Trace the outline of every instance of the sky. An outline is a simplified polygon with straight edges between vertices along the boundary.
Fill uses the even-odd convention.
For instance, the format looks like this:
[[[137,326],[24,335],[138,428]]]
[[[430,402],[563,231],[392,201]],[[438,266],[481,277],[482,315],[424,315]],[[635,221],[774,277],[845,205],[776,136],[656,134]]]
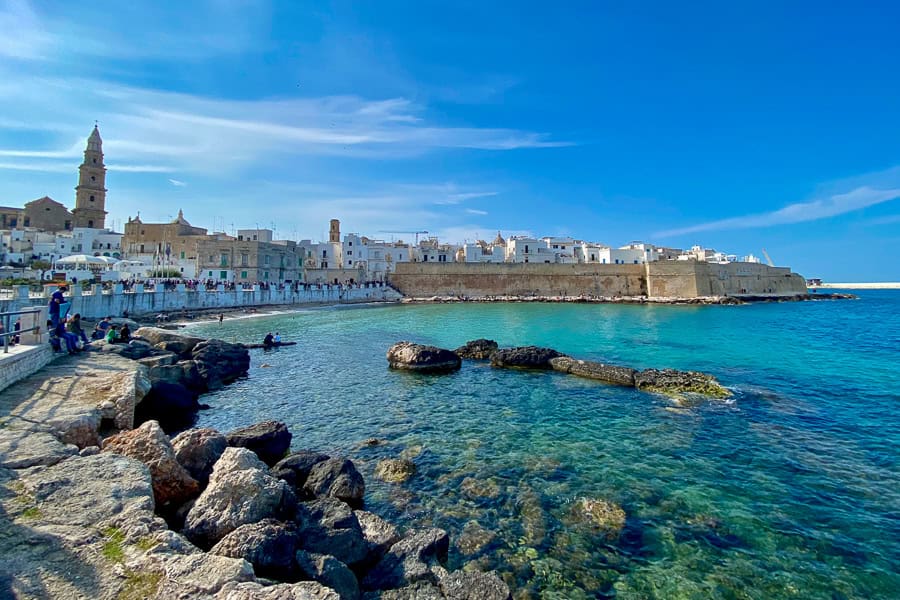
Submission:
[[[105,145],[108,221],[117,228],[139,213],[144,222],[170,221],[181,208],[190,223],[214,230],[273,227],[278,238],[326,240],[329,218],[340,218],[343,232],[410,241],[419,230],[453,243],[503,235],[566,236],[618,246],[636,240],[683,248],[697,244],[741,256],[766,250],[776,264],[831,281],[900,281],[900,3],[874,0],[863,2],[700,1],[434,2],[334,2],[227,0],[104,2],[0,0],[0,205],[17,206],[46,194],[71,207],[85,140],[97,120]]]

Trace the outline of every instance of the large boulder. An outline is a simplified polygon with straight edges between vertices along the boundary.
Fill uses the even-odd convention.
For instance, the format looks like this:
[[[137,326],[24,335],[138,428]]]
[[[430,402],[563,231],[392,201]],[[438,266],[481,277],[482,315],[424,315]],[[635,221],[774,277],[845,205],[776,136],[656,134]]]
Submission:
[[[268,474],[266,465],[252,452],[244,448],[226,448],[214,467],[208,485],[186,517],[184,531],[185,535],[200,547],[208,548],[242,525],[257,522],[269,517],[276,517],[284,510],[283,503],[286,497],[286,483]]]
[[[271,469],[271,473],[275,476],[285,481],[297,491],[301,491],[313,467],[317,464],[325,461],[330,458],[328,455],[306,450],[293,453],[279,461]]]
[[[147,465],[151,475],[155,500],[158,508],[176,507],[199,493],[199,484],[177,460],[172,445],[160,426],[154,421],[148,421],[136,429],[120,433],[105,439],[102,452],[110,452],[133,458]]]
[[[303,581],[295,583],[285,583],[265,586],[256,582],[246,582],[240,583],[234,582],[226,583],[215,596],[213,600],[343,600],[337,592],[315,581]]]
[[[496,573],[485,573],[474,571],[456,571],[445,576],[440,579],[439,587],[447,600],[511,600],[510,589]]]
[[[234,344],[214,339],[200,342],[193,349],[191,355],[193,360],[196,364],[199,375],[209,390],[215,390],[247,373],[250,365],[249,351],[241,344]]]
[[[390,368],[428,373],[440,373],[458,370],[461,366],[461,359],[452,351],[431,346],[416,344],[406,341],[396,343],[390,347],[387,353],[387,358]]]
[[[301,547],[309,552],[333,556],[343,563],[352,566],[358,565],[366,562],[371,548],[365,537],[356,515],[346,504],[334,498],[323,498],[315,501],[298,505],[295,519],[302,526]]]
[[[290,446],[292,435],[284,423],[276,421],[266,421],[233,430],[225,435],[229,446],[246,448],[256,453],[258,457],[268,465],[272,466],[279,462],[284,457]]]
[[[365,493],[365,483],[362,476],[350,460],[338,458],[331,458],[316,464],[312,467],[302,489],[306,494],[316,497],[333,497],[349,503],[360,503]]]
[[[210,427],[200,429],[190,429],[179,434],[171,441],[175,454],[176,460],[204,487],[206,486],[215,464],[219,459],[228,445],[225,436]]]
[[[296,564],[305,578],[312,579],[337,592],[342,600],[358,600],[360,593],[358,582],[353,572],[343,563],[332,556],[301,551],[296,552]]]
[[[733,394],[719,383],[716,378],[708,374],[692,371],[681,371],[673,369],[658,370],[654,369],[646,369],[635,374],[635,385],[638,389],[650,392],[656,392],[669,395],[677,395],[681,393],[694,393],[717,398],[728,398]]]
[[[390,547],[401,539],[397,527],[379,516],[369,512],[357,509],[354,513],[362,530],[363,535],[370,549],[370,554],[380,558]]]
[[[197,412],[200,408],[197,394],[178,383],[160,381],[152,385],[150,390],[135,408],[135,423],[141,423],[152,420],[157,421],[166,432],[173,432],[190,426],[195,422]]]
[[[198,344],[205,339],[186,335],[174,331],[153,327],[141,327],[134,332],[135,336],[147,341],[150,345],[159,347],[160,343],[165,346],[163,349],[180,354],[188,353]],[[169,343],[172,344],[170,348]]]
[[[381,560],[368,573],[362,581],[363,588],[373,590],[399,588],[422,580],[436,585],[439,581],[432,567],[445,565],[448,556],[449,538],[445,530],[434,528],[430,528],[413,532],[392,546]]]
[[[496,341],[481,338],[475,340],[469,341],[464,345],[458,348],[454,351],[458,356],[464,359],[479,360],[489,360],[491,356],[499,348]]]
[[[602,381],[613,384],[631,387],[635,386],[635,376],[637,370],[627,367],[603,364],[598,362],[579,360],[564,356],[550,359],[551,366],[554,370],[578,376]]]
[[[508,367],[534,369],[552,369],[550,361],[555,358],[565,356],[565,355],[553,349],[534,346],[524,346],[497,350],[490,357],[492,367]]]
[[[244,559],[252,564],[257,575],[283,580],[296,580],[296,566],[294,557],[299,547],[300,535],[296,526],[271,519],[265,519],[257,523],[249,523],[239,527],[225,536],[209,550],[211,554]]]

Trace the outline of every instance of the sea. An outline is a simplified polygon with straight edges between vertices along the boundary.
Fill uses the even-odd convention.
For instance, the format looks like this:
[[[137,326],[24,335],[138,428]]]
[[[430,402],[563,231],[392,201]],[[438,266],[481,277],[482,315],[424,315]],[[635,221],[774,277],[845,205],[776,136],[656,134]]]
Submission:
[[[859,290],[858,299],[714,306],[518,303],[340,305],[191,325],[187,331],[228,341],[259,342],[270,331],[298,345],[252,352],[249,376],[201,399],[212,407],[200,413],[197,425],[224,431],[263,420],[283,420],[293,433],[292,449],[312,449],[352,459],[366,479],[365,508],[405,527],[441,526],[451,534],[450,568],[497,570],[518,598],[601,598],[846,599],[900,598],[900,290]],[[549,346],[574,357],[641,368],[674,368],[710,372],[734,392],[732,399],[671,398],[558,373],[495,369],[482,362],[464,361],[461,371],[446,375],[425,375],[389,370],[384,354],[395,341],[407,340],[452,349],[475,338],[490,338],[505,346]],[[380,459],[405,457],[416,463],[417,473],[403,484],[381,482],[373,473]],[[584,498],[625,511],[621,529],[601,528],[583,516]]]

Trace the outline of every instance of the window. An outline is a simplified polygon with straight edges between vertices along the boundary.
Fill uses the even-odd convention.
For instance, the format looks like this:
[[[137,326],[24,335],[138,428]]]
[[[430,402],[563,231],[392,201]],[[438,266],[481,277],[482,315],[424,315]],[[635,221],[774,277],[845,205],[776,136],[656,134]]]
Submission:
[[[242,271],[241,274],[241,278],[243,279],[247,279],[247,276],[248,272],[246,271]]]
[[[89,198],[90,201],[93,202],[95,201],[95,196],[93,195],[92,194]]]
[[[269,279],[269,273],[268,271],[264,271],[264,279],[267,280]]]
[[[208,277],[211,278],[212,278],[213,274],[213,272],[211,271],[208,272]]]
[[[348,251],[348,256],[351,256],[352,255],[352,251]]]
[[[327,258],[327,252],[328,251],[324,250],[322,252],[322,258]]]
[[[523,251],[527,254],[529,251],[529,246],[527,245],[525,245],[525,250]]]
[[[348,241],[348,244],[351,248],[353,244],[351,240],[349,243]]]
[[[96,181],[96,177],[92,175],[91,177],[91,181],[93,182]]]
[[[184,259],[185,257],[185,253],[186,252],[182,251],[180,253],[180,259]]]
[[[213,255],[209,255],[209,259],[208,262],[214,262],[214,257]]]
[[[93,220],[89,220],[88,223],[88,228],[93,228],[94,224]]]
[[[228,256],[226,253],[222,253],[220,257],[220,266],[227,266],[228,264]]]
[[[591,254],[590,257],[591,262],[594,262],[596,260],[595,255],[596,254]]]
[[[241,266],[248,266],[249,262],[249,255],[245,253],[241,253]]]
[[[264,263],[266,266],[270,265],[270,257],[269,255],[265,255],[264,258]]]
[[[352,260],[348,260],[348,264],[347,262],[348,267],[352,267]]]
[[[145,252],[145,248],[144,244],[141,244],[140,247],[140,253],[144,253]]]
[[[227,271],[220,271],[220,279],[227,279]]]
[[[96,158],[93,158],[92,160],[93,164],[96,164],[97,161]]]

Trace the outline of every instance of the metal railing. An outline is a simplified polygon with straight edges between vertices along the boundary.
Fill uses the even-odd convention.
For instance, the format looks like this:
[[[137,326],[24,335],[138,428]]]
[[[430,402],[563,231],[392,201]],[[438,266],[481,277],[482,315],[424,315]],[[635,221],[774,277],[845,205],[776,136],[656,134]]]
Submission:
[[[40,333],[41,326],[37,319],[43,309],[40,307],[0,313],[0,338],[2,338],[4,354],[9,353],[10,339],[14,344],[18,342],[20,335],[26,333]],[[32,315],[32,326],[24,330],[21,326],[21,316]],[[14,322],[13,317],[20,317]]]

